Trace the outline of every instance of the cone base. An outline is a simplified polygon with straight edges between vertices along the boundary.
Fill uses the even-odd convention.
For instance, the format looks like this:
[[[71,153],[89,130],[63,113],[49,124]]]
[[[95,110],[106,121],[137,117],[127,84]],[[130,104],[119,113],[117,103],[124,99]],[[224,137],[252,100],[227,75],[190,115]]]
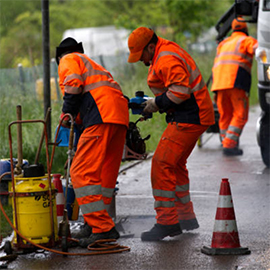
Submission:
[[[204,246],[201,250],[201,252],[207,255],[247,255],[251,253],[251,251],[247,248],[241,248],[243,247],[235,248],[212,248]]]

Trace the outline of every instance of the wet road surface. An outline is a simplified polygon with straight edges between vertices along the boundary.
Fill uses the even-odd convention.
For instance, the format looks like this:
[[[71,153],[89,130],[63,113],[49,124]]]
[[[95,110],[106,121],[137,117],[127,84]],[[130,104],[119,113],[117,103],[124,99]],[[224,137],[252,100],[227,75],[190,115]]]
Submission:
[[[260,112],[258,107],[250,108],[250,117],[241,137],[240,146],[244,151],[244,155],[236,157],[223,157],[218,134],[214,134],[201,148],[196,147],[190,157],[187,165],[189,170],[191,197],[200,227],[193,231],[185,232],[181,235],[158,242],[142,242],[140,238],[141,231],[151,229],[155,222],[154,200],[153,200],[150,182],[150,175],[151,159],[147,160],[120,174],[118,180],[119,191],[116,197],[116,217],[115,222],[122,237],[117,241],[122,245],[130,247],[130,251],[117,254],[90,256],[70,256],[66,257],[48,252],[38,252],[20,256],[14,261],[8,264],[8,269],[63,269],[68,270],[81,269],[108,269],[113,270],[140,269],[173,270],[177,269],[190,270],[270,270],[270,180],[269,171],[262,162],[259,148],[256,141],[255,126]],[[247,247],[251,251],[251,255],[241,255],[211,256],[203,254],[200,249],[204,246],[211,246],[211,244],[221,180],[223,178],[229,179],[241,247]],[[84,249],[74,248],[68,252],[88,252]],[[76,229],[80,223],[80,221],[71,223],[72,229]],[[207,139],[208,134],[204,134],[203,141]]]

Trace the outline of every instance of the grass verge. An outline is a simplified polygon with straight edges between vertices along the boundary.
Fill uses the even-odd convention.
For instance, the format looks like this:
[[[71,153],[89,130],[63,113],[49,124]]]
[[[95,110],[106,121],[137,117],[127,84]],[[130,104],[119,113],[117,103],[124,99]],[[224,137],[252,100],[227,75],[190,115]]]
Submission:
[[[0,238],[2,242],[2,239],[8,236],[12,233],[12,229],[10,225],[6,219],[6,218],[2,212],[1,210],[0,213],[0,222],[1,226],[0,233]],[[3,205],[4,210],[11,221],[13,221],[12,212],[12,206],[10,205]]]

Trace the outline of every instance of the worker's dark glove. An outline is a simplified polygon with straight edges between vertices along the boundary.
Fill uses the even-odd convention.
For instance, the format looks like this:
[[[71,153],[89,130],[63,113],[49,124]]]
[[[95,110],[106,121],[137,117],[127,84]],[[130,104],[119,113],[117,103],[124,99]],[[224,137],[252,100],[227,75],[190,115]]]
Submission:
[[[151,99],[149,99],[141,104],[145,106],[143,110],[144,115],[145,114],[149,114],[155,112],[157,112],[159,109],[155,102],[155,98]]]
[[[71,124],[71,121],[69,116],[63,116],[66,114],[63,112],[62,112],[60,116],[60,117],[59,121],[64,117],[63,121],[62,120],[61,126],[66,128],[70,128]]]

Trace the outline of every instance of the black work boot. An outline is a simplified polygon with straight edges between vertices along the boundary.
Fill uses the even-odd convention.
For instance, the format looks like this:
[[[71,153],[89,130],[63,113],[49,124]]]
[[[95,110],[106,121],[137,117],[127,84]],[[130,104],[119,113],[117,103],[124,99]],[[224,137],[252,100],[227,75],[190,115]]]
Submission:
[[[76,239],[89,238],[92,233],[92,228],[86,223],[84,223],[81,227],[79,231],[71,233],[71,237]]]
[[[238,148],[239,147],[231,148],[225,148],[224,146],[223,150],[223,154],[227,156],[234,156],[243,155],[243,150]]]
[[[88,247],[88,245],[93,243],[98,240],[109,239],[118,239],[120,236],[119,232],[113,227],[110,231],[101,233],[93,233],[87,238],[83,238],[79,240],[79,246],[83,247],[84,248]]]
[[[179,220],[180,226],[182,230],[187,230],[185,231],[193,230],[199,228],[199,226],[198,222],[196,218],[192,219],[186,220]]]
[[[141,240],[144,241],[157,241],[161,240],[167,236],[171,236],[172,237],[178,235],[182,233],[179,223],[172,225],[162,225],[157,223],[154,226],[150,231],[143,232],[141,235]]]

